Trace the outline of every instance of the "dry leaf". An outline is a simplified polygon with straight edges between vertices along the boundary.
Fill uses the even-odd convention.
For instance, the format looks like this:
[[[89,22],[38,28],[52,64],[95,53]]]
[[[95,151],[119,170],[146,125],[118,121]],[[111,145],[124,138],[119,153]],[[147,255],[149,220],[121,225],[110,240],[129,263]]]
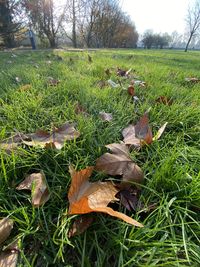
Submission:
[[[81,216],[75,220],[72,225],[70,229],[69,228],[68,237],[70,238],[76,235],[80,235],[81,234],[86,230],[87,230],[89,226],[90,226],[94,219],[93,217],[89,216]]]
[[[26,135],[18,133],[18,134],[15,135],[7,139],[3,140],[0,144],[0,149],[1,149],[5,150],[9,155],[13,150],[17,149],[17,148],[21,143],[22,145],[23,140],[27,140],[28,139],[28,135]]]
[[[166,126],[167,126],[168,122],[165,122],[163,126],[162,124],[162,127],[158,130],[157,134],[153,137],[153,141],[158,140],[161,136],[165,130]]]
[[[105,121],[109,122],[112,121],[113,118],[111,113],[99,112],[99,115],[102,120]]]
[[[128,145],[133,145],[138,148],[142,146],[144,144],[151,144],[153,140],[152,132],[149,126],[149,122],[148,115],[146,112],[140,119],[137,123],[136,125],[130,125],[124,129],[123,128],[122,134],[124,138],[124,143]]]
[[[110,79],[107,81],[108,83],[111,87],[116,88],[120,86],[120,85],[116,83]]]
[[[116,197],[120,199],[120,203],[127,209],[130,211],[136,211],[138,205],[139,199],[139,193],[138,189],[135,189],[131,187],[127,188],[125,188],[119,191],[116,195]]]
[[[123,77],[128,77],[132,69],[129,69],[128,71],[120,69],[119,67],[117,70],[117,75]]]
[[[157,103],[161,103],[165,105],[169,105],[168,106],[172,105],[173,100],[172,99],[165,96],[161,96],[159,97],[155,100]]]
[[[108,85],[108,82],[103,80],[101,80],[96,83],[99,88],[102,89]]]
[[[139,80],[133,80],[132,79],[131,84],[134,85],[138,86],[142,88],[146,87],[146,82]]]
[[[86,116],[90,115],[88,114],[86,109],[78,103],[77,103],[75,107],[75,113],[78,114],[82,114]]]
[[[115,196],[118,191],[115,187],[111,182],[103,182],[97,181],[99,182],[90,183],[88,179],[91,175],[94,167],[89,167],[85,169],[78,172],[73,171],[71,172],[72,178],[71,186],[69,190],[68,197],[70,205],[68,214],[82,214],[94,212],[102,212],[121,219],[128,223],[139,227],[143,227],[143,225],[133,219],[122,213],[115,211],[111,208],[106,206],[111,202],[118,200]]]
[[[49,199],[49,191],[47,185],[46,178],[43,172],[39,172],[41,173],[32,173],[32,174],[27,176],[24,181],[19,184],[16,188],[18,190],[31,190],[32,200],[32,204],[34,207],[38,207],[46,203]]]
[[[18,254],[19,254],[18,241],[15,242],[10,245],[9,246],[5,251],[1,252],[0,257],[0,267],[15,267],[17,266]]]
[[[200,82],[200,79],[195,77],[188,77],[184,79],[186,80],[184,81],[192,83],[196,83]]]
[[[126,182],[133,182],[141,183],[143,180],[143,173],[139,166],[136,165],[129,156],[129,152],[128,149],[124,143],[120,143],[122,144],[110,144],[105,147],[109,148],[112,152],[112,155],[111,153],[107,153],[103,154],[100,158],[97,159],[96,163],[95,170],[104,172],[107,174],[116,176],[117,175],[122,175],[123,181]]]
[[[52,148],[61,149],[64,145],[65,141],[70,140],[72,140],[80,136],[80,133],[74,128],[74,124],[71,124],[67,122],[67,123],[58,128],[53,130],[52,133],[49,133],[45,131],[41,130],[40,130],[35,133],[29,135],[31,140],[32,141],[23,141],[26,145],[33,146],[39,146],[43,148],[52,147]]]
[[[9,236],[11,231],[13,227],[13,220],[12,220],[8,218],[2,218],[4,219],[0,220],[0,244],[4,242],[8,237]]]
[[[60,82],[60,80],[55,79],[51,77],[48,77],[47,84],[50,86],[57,86]]]
[[[132,96],[134,96],[135,92],[134,93],[134,88],[131,84],[128,88],[128,94]]]

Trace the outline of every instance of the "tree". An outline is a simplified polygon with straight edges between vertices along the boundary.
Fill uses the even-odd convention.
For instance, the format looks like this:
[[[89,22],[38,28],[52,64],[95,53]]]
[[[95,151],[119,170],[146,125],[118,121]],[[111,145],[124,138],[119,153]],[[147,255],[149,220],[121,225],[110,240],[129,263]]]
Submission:
[[[145,48],[149,49],[151,48],[153,44],[155,39],[154,40],[154,35],[152,30],[146,30],[143,36],[142,42]]]
[[[4,43],[5,46],[9,48],[14,47],[15,43],[14,38],[14,33],[16,33],[19,29],[20,24],[18,23],[14,23],[13,18],[14,10],[16,6],[16,5],[15,1],[1,0],[0,3],[0,36],[2,36]]]
[[[188,11],[186,19],[187,26],[189,34],[188,40],[185,48],[185,52],[187,52],[189,46],[192,39],[196,34],[200,27],[200,0],[196,0],[196,1],[193,7],[190,6],[188,9]]]
[[[35,29],[39,34],[39,36],[42,40],[45,36],[48,40],[51,48],[55,48],[57,45],[57,36],[63,20],[64,18],[65,7],[60,9],[59,7],[55,7],[54,2],[53,0],[23,0],[23,5],[28,13],[28,15],[30,22]]]

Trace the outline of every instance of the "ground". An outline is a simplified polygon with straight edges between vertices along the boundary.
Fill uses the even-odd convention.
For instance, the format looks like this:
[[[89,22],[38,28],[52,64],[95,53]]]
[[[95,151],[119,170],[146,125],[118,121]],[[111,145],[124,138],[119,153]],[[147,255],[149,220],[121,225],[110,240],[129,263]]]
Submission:
[[[16,133],[32,133],[39,129],[51,130],[53,126],[58,127],[67,121],[74,122],[81,135],[75,140],[67,141],[61,150],[22,146],[9,154],[1,149],[0,184],[0,218],[8,216],[15,222],[10,236],[3,245],[7,245],[14,240],[19,239],[20,256],[18,260],[18,266],[80,266],[85,267],[124,266],[200,266],[200,175],[199,168],[200,164],[199,139],[200,125],[199,121],[200,91],[200,83],[184,81],[188,77],[199,77],[199,52],[184,53],[183,51],[107,50],[89,51],[92,61],[88,60],[88,51],[71,52],[73,51],[13,51],[0,54],[0,141]],[[135,123],[149,109],[150,125],[154,135],[164,123],[169,122],[160,139],[142,147],[140,151],[132,150],[131,157],[142,169],[145,175],[140,199],[147,211],[143,213],[139,208],[134,214],[121,207],[120,210],[144,224],[144,228],[133,227],[122,221],[105,215],[93,213],[94,222],[83,234],[68,238],[68,230],[75,216],[66,216],[68,205],[67,193],[70,185],[69,165],[73,165],[78,170],[94,165],[97,158],[107,151],[105,145],[123,140],[121,131],[131,122]],[[49,201],[39,208],[32,207],[30,191],[16,191],[16,187],[26,175],[41,170],[45,173],[51,195]],[[146,82],[146,87],[135,86],[135,95],[140,99],[134,101],[133,97],[126,92],[132,77]],[[98,116],[101,111],[112,113],[114,119],[110,122],[105,122]],[[130,71],[131,78],[118,77],[116,73],[117,67]],[[95,171],[92,180],[115,179]],[[171,105],[155,102],[161,95],[172,100]],[[110,79],[121,86],[115,88],[104,82]],[[53,85],[49,83],[50,77],[56,80]],[[106,69],[110,69],[110,76],[105,73]],[[87,115],[79,110],[83,108]],[[153,205],[153,209],[148,208]]]

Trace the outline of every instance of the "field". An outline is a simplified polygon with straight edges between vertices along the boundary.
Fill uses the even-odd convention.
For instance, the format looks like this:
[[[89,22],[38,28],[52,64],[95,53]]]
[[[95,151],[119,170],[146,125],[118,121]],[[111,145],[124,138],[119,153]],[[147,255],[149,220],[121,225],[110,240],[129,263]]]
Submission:
[[[16,149],[8,153],[2,147],[1,152],[0,179],[0,219],[8,217],[15,222],[10,235],[2,245],[2,250],[13,241],[18,240],[19,251],[18,266],[37,267],[55,266],[64,267],[106,267],[183,266],[200,266],[200,138],[200,83],[184,80],[188,77],[200,77],[199,52],[167,51],[124,50],[68,51],[55,50],[51,51],[26,52],[19,51],[0,53],[0,141],[19,133],[33,133],[40,129],[50,131],[66,122],[75,123],[80,134],[79,138],[66,142],[61,150],[21,145]],[[142,185],[140,199],[142,206],[134,212],[128,211],[120,205],[119,210],[137,220],[145,226],[141,228],[135,227],[113,217],[100,213],[92,213],[94,221],[88,229],[82,234],[69,238],[68,232],[76,216],[66,216],[69,205],[67,195],[71,181],[69,170],[71,164],[77,171],[95,165],[96,159],[109,150],[104,145],[121,142],[122,130],[131,123],[135,123],[149,109],[149,123],[154,135],[164,123],[169,122],[160,139],[142,147],[139,151],[132,148],[130,157],[140,166],[144,173],[144,181]],[[15,188],[27,175],[42,170],[45,174],[50,193],[50,199],[43,205],[37,208],[32,206],[30,191],[19,191]],[[145,86],[135,86],[135,98],[127,93],[127,89],[132,78],[146,82]],[[114,181],[120,178],[94,171],[90,181],[110,179]],[[98,112],[112,113],[113,118],[110,122],[102,121]],[[123,70],[131,70],[128,78],[117,76],[117,67]],[[108,78],[121,86],[114,88],[107,83]],[[168,97],[164,104],[156,101],[160,96]],[[109,69],[110,73],[106,74],[105,69]]]

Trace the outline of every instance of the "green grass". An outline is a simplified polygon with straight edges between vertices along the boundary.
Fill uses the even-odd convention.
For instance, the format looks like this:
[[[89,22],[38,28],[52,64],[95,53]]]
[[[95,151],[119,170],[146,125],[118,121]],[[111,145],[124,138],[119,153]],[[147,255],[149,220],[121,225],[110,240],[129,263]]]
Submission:
[[[61,151],[24,147],[9,155],[1,150],[0,181],[0,218],[8,216],[14,220],[14,227],[10,236],[5,245],[20,237],[20,254],[18,266],[101,267],[111,266],[115,267],[186,266],[200,266],[200,158],[199,141],[200,125],[199,121],[200,93],[200,84],[192,85],[184,83],[184,77],[200,77],[199,52],[165,51],[125,50],[103,50],[90,53],[94,62],[89,63],[87,59],[88,52],[64,52],[60,51],[44,52],[15,52],[17,57],[12,58],[10,53],[0,53],[0,141],[17,131],[30,134],[38,129],[50,130],[53,125],[58,126],[66,121],[75,122],[81,135],[77,140],[67,142]],[[144,224],[144,228],[136,228],[121,221],[102,214],[93,214],[95,219],[92,225],[84,234],[68,239],[67,232],[75,216],[69,217],[64,215],[68,207],[67,194],[70,184],[69,165],[72,164],[79,170],[94,164],[96,159],[106,151],[104,145],[122,140],[121,130],[131,122],[136,122],[150,106],[150,124],[154,133],[168,120],[168,125],[161,139],[137,152],[132,151],[131,156],[145,173],[145,181],[142,187],[141,200],[146,207],[155,203],[156,207],[153,211],[146,213],[137,212],[133,214],[121,209]],[[115,71],[117,67],[134,70],[134,74],[140,79],[146,81],[149,86],[145,89],[136,88],[136,94],[140,100],[136,107],[125,89],[118,88],[114,89],[108,86],[103,89],[98,88],[97,81],[107,79],[104,69],[114,67],[111,79],[117,82]],[[50,200],[41,208],[32,208],[30,192],[16,191],[15,186],[23,180],[26,174],[43,170],[46,176],[51,194]],[[169,106],[155,103],[155,99],[162,95],[173,98],[173,104]],[[103,122],[98,115],[100,111],[113,113],[113,121],[109,123]],[[75,113],[75,107],[78,102],[85,107],[90,116]],[[56,87],[47,86],[48,76],[61,80]],[[20,85],[31,84],[32,88],[26,91],[20,91]],[[94,173],[92,179],[105,179],[105,175]],[[128,88],[129,82],[121,78],[124,87]],[[63,57],[62,61],[57,61],[56,54]],[[22,80],[18,85],[15,81],[16,76]],[[46,63],[51,59],[51,64]]]

